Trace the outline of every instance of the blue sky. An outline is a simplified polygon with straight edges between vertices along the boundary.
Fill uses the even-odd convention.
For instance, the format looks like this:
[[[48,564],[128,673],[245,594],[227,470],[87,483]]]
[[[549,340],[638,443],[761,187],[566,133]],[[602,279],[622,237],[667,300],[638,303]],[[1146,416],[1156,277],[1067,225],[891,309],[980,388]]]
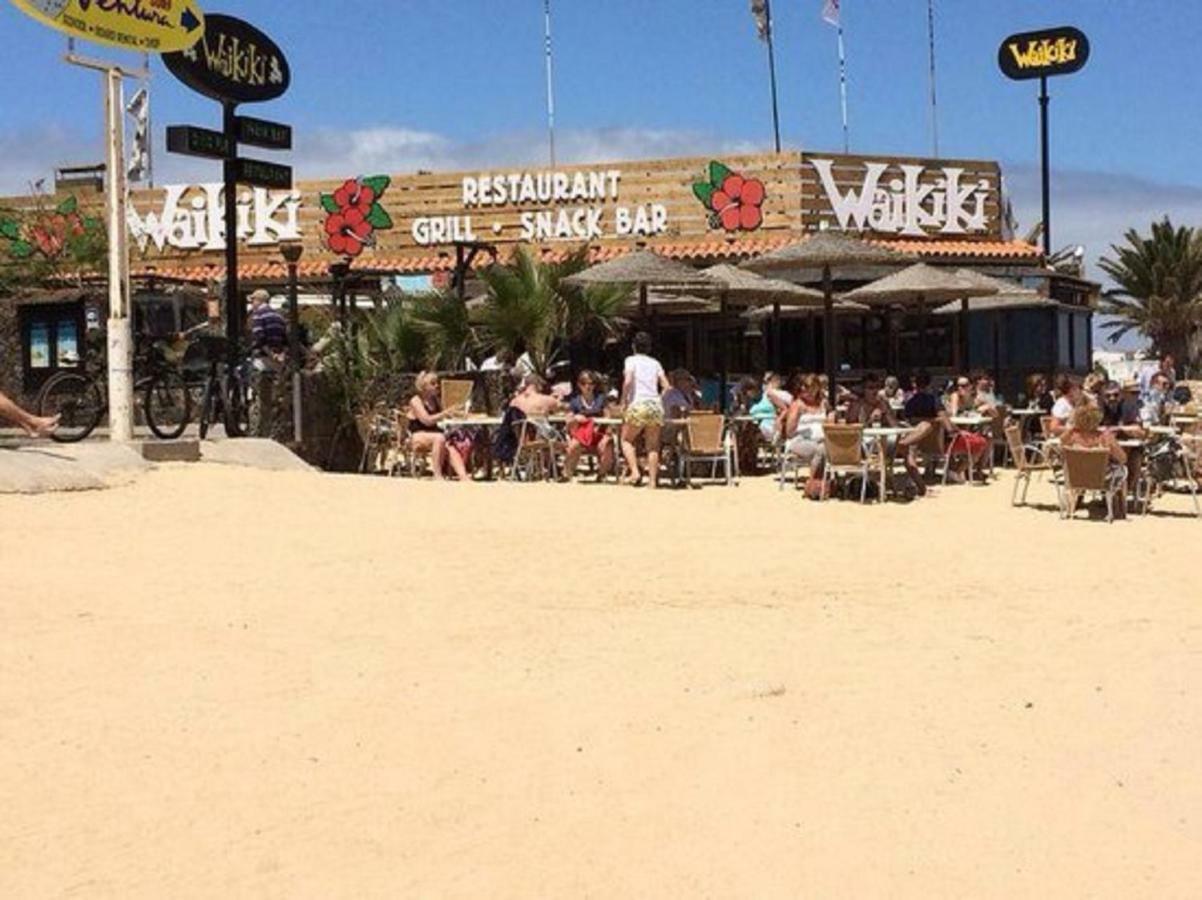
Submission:
[[[1005,80],[995,66],[997,45],[1008,33],[1059,24],[1075,24],[1090,36],[1093,56],[1083,72],[1051,82],[1055,244],[1085,243],[1092,260],[1129,225],[1141,226],[1167,212],[1186,222],[1202,221],[1202,176],[1196,163],[1202,134],[1198,94],[1202,65],[1193,46],[1202,29],[1202,3],[1105,0],[936,0],[941,150],[944,155],[999,159],[1007,173],[1024,229],[1038,217],[1036,85]],[[230,12],[255,22],[287,48],[295,74],[291,94],[256,111],[296,125],[296,167],[305,176],[342,174],[363,168],[405,169],[541,162],[545,157],[541,0],[386,0],[374,3],[248,0],[224,5],[201,2],[208,12]],[[771,132],[765,56],[745,0],[554,0],[557,119],[563,158],[573,161],[770,148]],[[0,1],[0,30],[6,49],[6,90],[0,103],[0,191],[13,192],[62,161],[91,161],[101,157],[98,77],[62,64],[63,38]],[[928,155],[931,147],[927,100],[926,0],[843,0],[850,87],[851,149],[858,152]],[[774,0],[783,140],[788,147],[833,150],[841,147],[834,30],[820,20],[821,0]],[[154,97],[157,137],[169,121],[217,125],[216,106],[179,85],[155,62]],[[196,175],[195,163],[160,156],[163,177]]]

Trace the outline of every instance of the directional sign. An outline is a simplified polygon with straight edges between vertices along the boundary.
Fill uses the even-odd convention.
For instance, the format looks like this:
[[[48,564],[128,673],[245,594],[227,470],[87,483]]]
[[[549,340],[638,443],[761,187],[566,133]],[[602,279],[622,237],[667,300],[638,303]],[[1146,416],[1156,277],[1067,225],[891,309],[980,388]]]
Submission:
[[[282,190],[290,190],[293,185],[293,172],[291,167],[252,159],[240,158],[234,160],[234,178],[236,182],[264,188]]]
[[[1067,26],[1012,35],[1004,40],[998,50],[998,63],[1003,73],[1015,81],[1074,73],[1084,67],[1090,55],[1090,45],[1087,36],[1076,28]]]
[[[226,159],[233,155],[233,144],[224,133],[194,126],[167,126],[167,150],[172,153],[214,159]]]
[[[43,23],[75,37],[139,52],[166,53],[186,50],[197,43],[204,31],[206,17],[194,0],[139,0],[135,2],[107,0],[10,0],[18,9]]]
[[[235,119],[237,142],[271,150],[292,150],[292,126],[265,120],[238,115]]]
[[[203,37],[196,45],[182,52],[165,54],[163,60],[168,70],[187,86],[206,96],[224,103],[261,102],[278,98],[289,88],[291,76],[288,62],[282,51],[269,37],[247,22],[225,15],[214,14],[207,17]]]

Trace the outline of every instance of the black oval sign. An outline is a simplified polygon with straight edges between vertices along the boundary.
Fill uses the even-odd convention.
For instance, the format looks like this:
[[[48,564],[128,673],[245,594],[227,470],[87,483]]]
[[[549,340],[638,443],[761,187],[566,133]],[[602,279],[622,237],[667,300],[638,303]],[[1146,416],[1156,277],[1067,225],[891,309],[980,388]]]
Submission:
[[[1089,59],[1090,45],[1085,34],[1076,28],[1067,26],[1012,35],[1004,40],[998,51],[998,63],[1003,73],[1012,79],[1022,80],[1073,73],[1081,69]]]
[[[290,68],[286,58],[276,43],[249,23],[226,15],[205,15],[205,30],[202,38],[188,50],[163,55],[162,59],[169,71],[190,88],[215,100],[232,103],[261,102],[279,98],[290,86]]]

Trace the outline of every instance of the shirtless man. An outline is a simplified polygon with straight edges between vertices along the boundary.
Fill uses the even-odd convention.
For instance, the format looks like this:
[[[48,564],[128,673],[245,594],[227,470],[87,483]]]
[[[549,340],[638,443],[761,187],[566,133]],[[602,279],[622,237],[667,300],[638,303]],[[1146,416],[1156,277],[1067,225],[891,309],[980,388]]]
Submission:
[[[529,374],[523,378],[519,390],[511,400],[510,405],[520,410],[530,419],[544,418],[562,410],[564,406],[559,399],[546,392],[546,381],[536,374]]]
[[[29,437],[41,438],[50,436],[57,428],[59,423],[59,417],[43,417],[35,416],[14,403],[8,396],[0,391],[0,420],[5,420],[11,422],[24,430]]]

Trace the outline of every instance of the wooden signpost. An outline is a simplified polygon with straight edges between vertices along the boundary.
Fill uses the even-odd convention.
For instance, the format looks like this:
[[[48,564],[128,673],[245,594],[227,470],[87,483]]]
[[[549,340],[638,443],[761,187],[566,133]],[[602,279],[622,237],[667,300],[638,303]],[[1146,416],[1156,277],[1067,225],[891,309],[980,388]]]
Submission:
[[[286,57],[276,43],[249,23],[229,16],[213,14],[207,17],[203,36],[195,46],[162,57],[166,66],[183,84],[223,105],[223,128],[221,132],[190,126],[173,126],[168,129],[168,151],[223,161],[227,336],[235,347],[240,337],[244,310],[238,288],[237,184],[274,189],[292,189],[293,179],[292,167],[237,156],[240,143],[272,150],[291,150],[293,132],[289,125],[237,115],[238,104],[274,100],[287,91],[292,76]]]
[[[1087,36],[1075,27],[1065,26],[1037,31],[1014,34],[1004,40],[998,50],[998,64],[1002,72],[1013,80],[1029,80],[1038,78],[1040,82],[1039,106],[1040,112],[1043,242],[1045,256],[1052,253],[1050,219],[1050,176],[1047,77],[1075,73],[1085,66],[1090,54],[1090,45]]]

